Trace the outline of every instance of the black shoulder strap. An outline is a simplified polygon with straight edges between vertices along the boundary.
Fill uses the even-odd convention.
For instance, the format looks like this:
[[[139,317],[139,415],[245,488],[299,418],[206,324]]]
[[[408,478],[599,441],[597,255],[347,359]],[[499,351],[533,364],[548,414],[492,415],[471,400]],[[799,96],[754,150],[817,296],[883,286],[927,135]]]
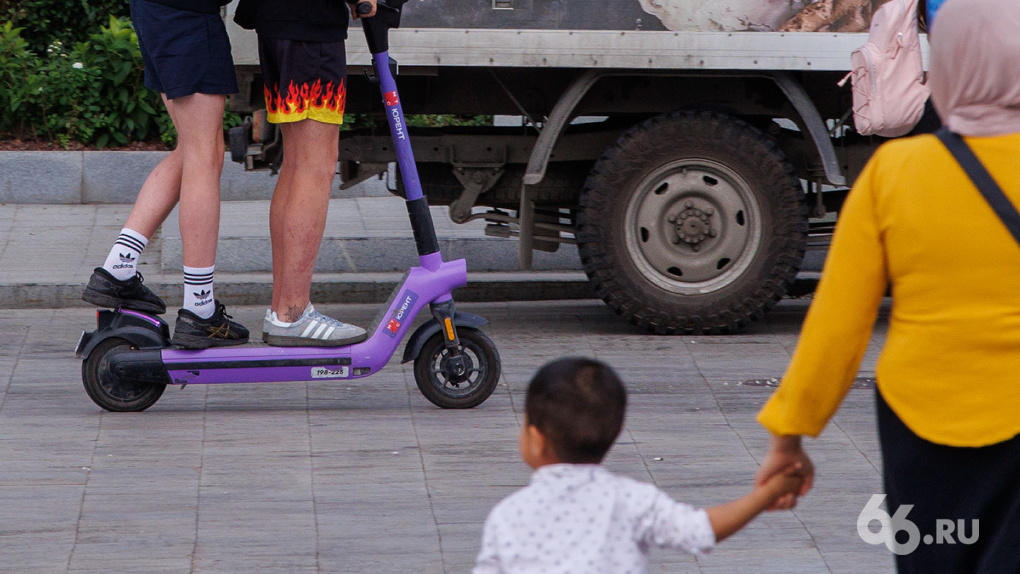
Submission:
[[[949,131],[947,127],[942,127],[934,133],[949,150],[993,209],[1009,230],[1016,240],[1020,243],[1020,213],[1007,197],[960,135]]]

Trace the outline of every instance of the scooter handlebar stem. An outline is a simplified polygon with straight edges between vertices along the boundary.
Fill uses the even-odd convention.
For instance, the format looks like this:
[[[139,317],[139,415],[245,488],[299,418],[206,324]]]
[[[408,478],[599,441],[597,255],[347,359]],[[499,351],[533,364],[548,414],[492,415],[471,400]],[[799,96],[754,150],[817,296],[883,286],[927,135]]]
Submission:
[[[395,149],[400,172],[404,184],[408,211],[419,255],[423,266],[431,269],[436,263],[428,256],[439,251],[434,225],[428,211],[417,170],[406,123],[388,53],[388,30],[399,26],[401,7],[407,0],[378,0],[376,16],[362,19],[362,25],[373,60],[373,65],[382,95],[386,115]]]
[[[395,80],[390,72],[389,57],[387,51],[373,55],[373,63],[382,94],[388,122],[390,126],[396,154],[408,201],[413,201],[423,197],[422,189],[418,175],[406,123]]]
[[[408,0],[378,0],[375,16],[360,18],[370,52],[374,55],[388,50],[388,29],[399,28],[402,6]],[[358,14],[366,14],[372,10],[368,2],[358,2],[356,10]],[[368,12],[361,12],[366,7],[368,8]],[[347,0],[354,6],[355,2]]]

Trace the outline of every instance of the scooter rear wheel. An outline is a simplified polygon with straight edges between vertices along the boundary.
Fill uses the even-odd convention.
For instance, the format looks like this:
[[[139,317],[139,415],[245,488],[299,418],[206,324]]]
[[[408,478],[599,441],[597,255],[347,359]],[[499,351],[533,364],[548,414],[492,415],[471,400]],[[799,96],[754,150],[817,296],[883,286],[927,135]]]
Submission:
[[[116,353],[135,348],[129,341],[119,338],[110,338],[101,342],[89,355],[82,365],[82,377],[84,388],[91,399],[104,410],[115,412],[140,412],[152,406],[161,396],[165,390],[166,384],[126,383],[116,380],[109,376],[109,361]]]
[[[480,330],[467,327],[458,327],[457,332],[460,342],[459,346],[464,362],[464,371],[458,375],[452,368],[453,358],[446,347],[443,332],[437,333],[426,341],[414,364],[415,381],[422,394],[432,403],[442,408],[472,408],[482,403],[491,395],[499,381],[501,370],[500,358],[493,342]]]

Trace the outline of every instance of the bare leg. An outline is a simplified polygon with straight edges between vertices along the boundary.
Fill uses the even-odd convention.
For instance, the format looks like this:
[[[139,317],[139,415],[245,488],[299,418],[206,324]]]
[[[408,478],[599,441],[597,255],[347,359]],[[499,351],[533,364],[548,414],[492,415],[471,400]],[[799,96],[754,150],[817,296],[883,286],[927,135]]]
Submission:
[[[182,155],[178,146],[152,170],[143,185],[125,225],[128,228],[138,232],[150,239],[178,202],[180,197],[181,178],[183,163],[181,159]],[[178,123],[173,100],[167,100],[165,94],[161,94],[169,114],[174,124]]]
[[[201,306],[213,302],[212,270],[215,260],[219,218],[219,184],[223,161],[222,117],[225,99],[222,95],[193,94],[169,100],[163,95],[164,102],[178,133],[178,147],[154,168],[145,181],[125,226],[138,234],[125,232],[115,243],[102,269],[94,273],[82,296],[84,300],[102,306],[122,306],[158,313],[165,312],[165,304],[135,277],[132,253],[140,253],[145,246],[145,239],[153,235],[175,205],[180,204],[180,220],[185,270],[193,267],[191,278],[185,277],[185,306],[191,305],[189,296],[208,298]],[[215,342],[215,344],[236,344],[248,338],[241,325],[230,324],[237,337],[232,337],[229,343]],[[187,289],[188,281],[204,287],[198,291]],[[207,306],[197,310],[205,311],[216,308]],[[200,313],[196,320],[210,317]],[[204,338],[197,343],[208,344]]]
[[[300,317],[308,303],[314,265],[324,231],[330,190],[335,174],[338,151],[339,126],[307,119],[298,122],[281,124],[284,149],[284,159],[271,204],[270,213],[274,287],[271,307],[283,321],[293,322]]]
[[[224,95],[193,94],[172,100],[176,116],[173,121],[178,132],[178,150],[182,164],[180,190],[180,220],[184,265],[197,268],[212,267],[215,262],[220,207],[219,198],[219,187],[224,155],[224,145],[222,133],[222,121],[225,99]]]
[[[180,228],[182,240],[184,272],[184,306],[178,315],[171,344],[190,349],[199,349],[245,344],[250,334],[244,326],[230,320],[220,304],[206,305],[215,301],[212,271],[215,261],[220,211],[219,194],[224,155],[222,124],[225,96],[196,93],[174,99],[175,123],[178,133],[178,148],[182,163],[180,191]],[[188,276],[189,267],[194,275]]]

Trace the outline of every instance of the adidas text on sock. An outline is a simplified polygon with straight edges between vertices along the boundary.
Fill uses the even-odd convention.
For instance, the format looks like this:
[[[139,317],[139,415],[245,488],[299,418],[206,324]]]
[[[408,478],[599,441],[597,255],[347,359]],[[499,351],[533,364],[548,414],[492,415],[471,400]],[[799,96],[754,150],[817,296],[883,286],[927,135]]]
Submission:
[[[206,268],[195,268],[184,266],[184,299],[183,308],[195,314],[201,318],[207,319],[215,313],[213,286],[214,266]]]
[[[135,275],[137,270],[137,261],[147,244],[148,239],[135,231],[128,228],[123,228],[102,267],[118,280],[123,281],[129,279]]]

